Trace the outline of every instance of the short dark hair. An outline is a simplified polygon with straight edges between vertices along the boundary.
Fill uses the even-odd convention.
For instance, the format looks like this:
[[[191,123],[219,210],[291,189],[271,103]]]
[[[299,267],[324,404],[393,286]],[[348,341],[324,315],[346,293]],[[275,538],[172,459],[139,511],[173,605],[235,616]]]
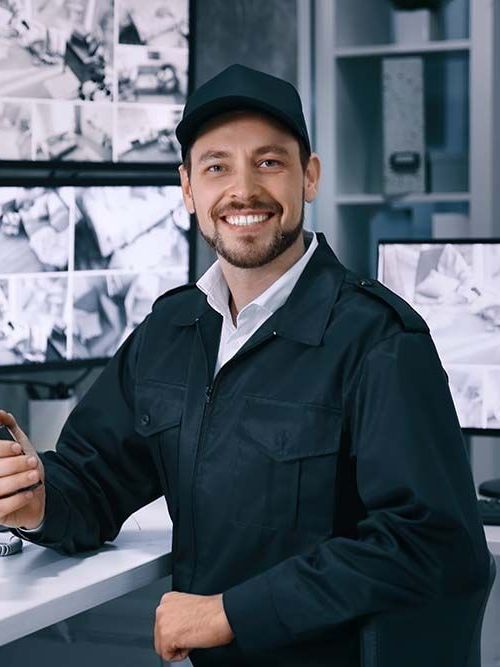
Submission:
[[[310,154],[301,139],[297,139],[299,146],[299,156],[302,168],[304,173],[309,162]],[[189,177],[191,174],[191,169],[192,165],[191,160],[191,152],[192,144],[187,148],[185,157],[182,163],[187,172]]]

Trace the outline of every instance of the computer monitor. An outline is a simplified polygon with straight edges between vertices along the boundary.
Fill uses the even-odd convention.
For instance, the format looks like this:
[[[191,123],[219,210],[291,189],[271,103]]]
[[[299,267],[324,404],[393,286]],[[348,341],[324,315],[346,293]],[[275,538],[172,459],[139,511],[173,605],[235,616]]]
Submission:
[[[148,313],[154,300],[163,292],[188,281],[193,248],[190,218],[184,207],[180,185],[158,186],[99,186],[44,188],[0,187],[0,371],[47,366],[102,362],[111,356],[126,337]]]
[[[176,163],[180,162],[180,148],[174,133],[189,91],[189,0],[91,0],[48,2],[44,0],[0,0],[0,167],[30,163],[52,167],[68,163],[85,167],[111,163],[128,169],[134,165]]]
[[[465,432],[473,434],[498,434],[500,430],[500,240],[489,239],[440,240],[380,241],[378,248],[378,280],[406,300],[427,322],[444,368],[448,376],[450,388],[461,426]]]

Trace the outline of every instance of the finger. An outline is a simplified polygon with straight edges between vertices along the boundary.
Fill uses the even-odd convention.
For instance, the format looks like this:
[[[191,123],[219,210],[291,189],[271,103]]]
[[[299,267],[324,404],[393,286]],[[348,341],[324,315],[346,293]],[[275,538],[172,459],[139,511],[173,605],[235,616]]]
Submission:
[[[161,656],[165,661],[176,661],[177,650],[175,649],[166,649],[162,651]]]
[[[26,471],[5,477],[0,477],[0,499],[4,498],[25,488],[31,486],[40,481],[40,471],[36,469]]]
[[[15,422],[15,420],[12,414],[2,409],[0,409],[0,425],[3,425],[10,429],[10,428],[14,426]]]
[[[174,661],[179,661],[185,659],[189,654],[190,650],[183,647],[181,648],[174,645],[165,646],[160,650],[160,654],[163,660]]]
[[[21,447],[19,443],[8,440],[0,440],[0,458],[16,456],[23,453]]]
[[[35,451],[28,438],[19,426],[15,418],[12,414],[0,409],[0,424],[7,428],[7,432],[10,433],[11,439],[19,443],[23,452],[29,453],[28,451],[32,453]]]
[[[13,513],[21,509],[33,500],[33,491],[29,491],[27,492],[19,493],[5,499],[0,499],[0,523],[8,525],[4,519]]]
[[[3,498],[8,497],[24,492],[30,491],[34,491],[43,485],[43,481],[39,481],[34,484],[24,487],[23,487],[12,493],[5,496]]]
[[[0,458],[0,478],[27,471],[38,467],[38,461],[36,457],[23,455],[15,456],[5,456],[7,457]]]
[[[7,425],[3,424],[3,419],[6,417],[8,420],[8,414],[4,411],[0,410],[0,456],[7,455],[12,452],[12,443],[15,443],[15,439]],[[16,453],[20,453],[21,449],[20,445],[17,445],[17,449]]]
[[[170,657],[170,660],[174,662],[177,661],[181,661],[188,657],[189,653],[189,650],[183,649],[179,649],[173,653],[172,657]]]
[[[12,440],[0,440],[0,459],[11,456],[18,456],[23,453],[21,445],[17,442],[12,442]]]
[[[25,454],[31,453],[35,453],[35,450],[33,446],[26,435],[19,426],[13,415],[10,413],[6,413],[9,423],[5,423],[17,442],[20,444]]]

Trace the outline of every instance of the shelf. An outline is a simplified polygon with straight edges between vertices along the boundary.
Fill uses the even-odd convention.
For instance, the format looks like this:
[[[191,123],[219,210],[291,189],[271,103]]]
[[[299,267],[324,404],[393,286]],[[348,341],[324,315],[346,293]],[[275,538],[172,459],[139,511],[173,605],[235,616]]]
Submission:
[[[457,202],[470,202],[470,192],[452,192],[450,193],[431,193],[411,194],[400,196],[386,196],[374,194],[355,194],[337,195],[334,200],[336,205],[345,206],[368,205],[391,204],[417,204]]]
[[[333,53],[335,58],[349,58],[398,55],[407,54],[418,54],[447,52],[468,51],[470,48],[470,40],[466,39],[460,40],[447,40],[406,44],[401,43],[363,46],[343,47],[335,49]]]

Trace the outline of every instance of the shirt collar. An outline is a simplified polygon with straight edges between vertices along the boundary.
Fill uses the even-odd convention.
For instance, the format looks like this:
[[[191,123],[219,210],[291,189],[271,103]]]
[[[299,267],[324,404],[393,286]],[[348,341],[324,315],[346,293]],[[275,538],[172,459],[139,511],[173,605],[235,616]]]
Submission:
[[[310,345],[320,345],[327,326],[332,317],[333,307],[339,297],[346,271],[328,244],[322,233],[317,233],[318,246],[286,302],[263,326],[269,325],[280,336]],[[169,315],[169,323],[180,326],[192,326],[199,322],[217,322],[220,330],[221,316],[208,305],[206,295],[192,284],[188,290],[176,304],[175,311]],[[186,290],[185,286],[175,291]]]
[[[217,259],[200,278],[195,285],[207,295],[207,302],[210,306],[224,317],[230,317],[229,300],[229,290],[218,260]]]
[[[255,307],[266,312],[271,315],[285,303],[305,267],[309,261],[318,245],[318,241],[314,233],[306,233],[306,239],[310,239],[309,245],[305,253],[281,276],[268,288],[240,311],[238,317]],[[225,318],[231,318],[229,306],[229,290],[218,259],[201,277],[195,285],[207,295],[207,301],[210,306]]]

